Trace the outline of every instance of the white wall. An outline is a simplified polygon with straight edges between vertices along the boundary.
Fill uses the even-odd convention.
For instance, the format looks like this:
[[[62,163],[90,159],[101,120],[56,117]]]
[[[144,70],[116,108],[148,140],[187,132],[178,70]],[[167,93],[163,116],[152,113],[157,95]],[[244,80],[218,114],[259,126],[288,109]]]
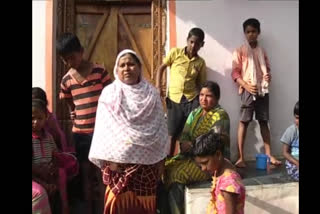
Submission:
[[[242,24],[245,19],[253,17],[258,19],[261,24],[261,33],[259,38],[262,45],[266,49],[271,63],[272,81],[270,88],[270,117],[271,139],[272,150],[275,155],[281,155],[281,145],[279,140],[283,132],[293,121],[293,107],[298,98],[298,92],[299,88],[298,81],[298,1],[271,1],[237,0],[215,0],[211,1],[176,1],[176,6],[177,46],[182,47],[186,45],[186,38],[189,30],[193,27],[201,27],[205,32],[205,46],[198,52],[206,61],[208,69],[208,79],[213,80],[218,82],[221,88],[221,96],[220,103],[227,111],[231,119],[231,156],[234,161],[237,157],[237,138],[236,138],[239,114],[240,101],[237,92],[237,87],[231,78],[231,71],[232,61],[231,57],[232,51],[243,43],[244,39]],[[245,147],[245,154],[248,159],[254,159],[256,153],[263,152],[263,145],[259,127],[257,121],[253,121],[250,125],[248,130]]]
[[[45,82],[46,78],[45,73],[45,46],[46,38],[45,33],[46,25],[45,27],[46,19],[46,1],[33,0],[32,3],[32,87],[40,87],[45,90]]]

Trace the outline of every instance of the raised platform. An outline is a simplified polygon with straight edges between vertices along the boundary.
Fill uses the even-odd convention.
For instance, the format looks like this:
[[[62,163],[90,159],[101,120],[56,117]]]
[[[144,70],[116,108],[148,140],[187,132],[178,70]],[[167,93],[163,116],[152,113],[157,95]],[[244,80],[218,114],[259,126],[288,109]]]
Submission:
[[[246,188],[246,192],[245,213],[252,214],[250,213],[269,214],[299,214],[299,202],[298,198],[299,194],[299,186],[298,182],[294,182],[287,176],[284,164],[278,167],[271,167],[270,171],[255,170],[255,161],[247,162],[247,167],[244,169],[238,169],[239,174],[243,177],[243,182]],[[188,186],[185,192],[186,210],[186,214],[201,214],[206,213],[206,207],[211,197],[210,192],[211,183],[209,182],[202,183]]]

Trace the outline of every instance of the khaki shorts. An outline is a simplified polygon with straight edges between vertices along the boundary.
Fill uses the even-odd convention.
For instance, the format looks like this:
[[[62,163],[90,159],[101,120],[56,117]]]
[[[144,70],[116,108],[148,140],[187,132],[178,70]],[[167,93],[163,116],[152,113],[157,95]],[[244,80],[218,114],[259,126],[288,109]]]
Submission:
[[[244,122],[248,122],[252,121],[253,117],[253,113],[255,112],[255,119],[259,121],[268,121],[269,119],[269,94],[265,94],[265,96],[264,97],[258,96],[256,96],[256,100],[253,100],[253,95],[248,92],[249,91],[244,90],[244,91],[240,96],[241,100],[240,115],[240,121]]]

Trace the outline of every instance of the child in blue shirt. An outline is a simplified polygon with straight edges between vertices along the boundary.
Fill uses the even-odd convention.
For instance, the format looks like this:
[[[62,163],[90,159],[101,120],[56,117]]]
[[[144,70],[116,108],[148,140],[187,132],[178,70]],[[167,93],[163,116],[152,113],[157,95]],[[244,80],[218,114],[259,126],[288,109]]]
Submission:
[[[299,181],[299,100],[295,105],[294,110],[295,124],[293,124],[289,127],[286,130],[280,140],[283,145],[283,155],[286,159],[285,165],[288,173],[291,178],[296,181]]]

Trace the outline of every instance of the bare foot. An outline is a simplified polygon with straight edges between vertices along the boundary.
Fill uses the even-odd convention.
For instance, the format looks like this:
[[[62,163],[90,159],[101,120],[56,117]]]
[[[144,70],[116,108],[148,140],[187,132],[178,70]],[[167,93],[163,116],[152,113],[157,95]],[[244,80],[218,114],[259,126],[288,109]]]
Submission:
[[[274,157],[270,155],[269,154],[270,159],[270,163],[274,165],[278,166],[282,164],[282,162],[278,160]]]
[[[236,167],[241,168],[245,168],[246,166],[245,162],[243,161],[245,160],[239,159],[235,164]]]

